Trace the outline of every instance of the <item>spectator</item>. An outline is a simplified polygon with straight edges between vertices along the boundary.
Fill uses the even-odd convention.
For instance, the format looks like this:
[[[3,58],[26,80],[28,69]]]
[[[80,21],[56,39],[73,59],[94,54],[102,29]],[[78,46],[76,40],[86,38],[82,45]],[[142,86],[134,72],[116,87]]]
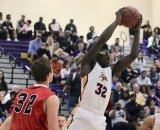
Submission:
[[[42,35],[42,39],[45,39],[47,35],[46,32],[46,27],[44,23],[43,22],[43,17],[39,17],[39,21],[34,24],[34,36],[35,36],[39,33],[43,34]]]
[[[47,43],[49,44],[49,50],[52,57],[54,50],[54,42],[52,36],[48,36],[46,42]]]
[[[18,31],[19,38],[23,40],[31,40],[32,38],[32,33],[31,20],[27,20],[26,24],[24,24],[22,28]]]
[[[90,26],[90,29],[89,27],[90,32],[88,33],[87,34],[87,41],[89,40],[93,40],[91,39],[95,36],[97,36],[95,32],[95,27],[94,26]]]
[[[156,85],[154,89],[156,93],[156,95],[160,100],[160,80],[159,80]]]
[[[57,55],[55,54],[53,54],[52,57],[52,61],[53,75],[53,81],[51,82],[55,83],[59,83],[60,81],[60,72],[62,68],[62,64],[60,63]]]
[[[136,103],[142,106],[144,106],[146,101],[146,100],[144,96],[139,90],[139,85],[138,84],[134,84],[133,87],[133,91],[136,95]]]
[[[64,115],[60,114],[58,116],[58,123],[60,130],[63,130],[63,128],[66,122],[66,117]]]
[[[130,102],[130,96],[128,91],[124,91],[122,94],[121,99],[117,102],[121,104],[121,108],[124,109],[126,105],[126,104]]]
[[[62,31],[61,25],[57,22],[56,23],[56,18],[53,18],[51,24],[50,22],[48,29],[49,27],[49,31],[53,34],[53,38],[55,38],[59,35],[60,31]]]
[[[77,34],[77,29],[75,23],[74,25],[74,20],[72,19],[70,19],[70,23],[66,25],[65,30],[65,31],[69,31],[72,35],[75,31]]]
[[[15,91],[17,94],[20,90],[20,87],[18,85],[14,85],[13,84],[12,89],[11,91]],[[6,94],[3,101],[3,105],[4,104],[9,100],[11,99],[10,94],[11,93],[7,93],[7,96]]]
[[[120,39],[118,38],[115,39],[115,44],[113,46],[112,44],[110,48],[111,52],[115,52],[115,48],[118,47],[120,52],[124,51],[122,50],[122,46],[120,46]]]
[[[80,53],[81,53],[85,54],[86,52],[84,49],[84,43],[80,42],[82,43],[78,43],[78,49],[73,52],[73,56],[75,57]]]
[[[4,77],[4,73],[1,69],[0,72],[0,92],[2,92],[3,90],[5,96],[8,92],[8,86],[6,82],[5,81]]]
[[[44,57],[49,59],[50,61],[51,59],[51,55],[49,49],[49,44],[47,43],[45,43],[42,47],[37,50],[37,58],[39,58]]]
[[[149,94],[150,88],[144,85],[142,85],[140,89],[141,93],[143,94],[145,98],[148,98]]]
[[[113,130],[128,130],[128,126],[127,122],[128,122],[126,119],[126,112],[121,108],[121,104],[120,103],[116,103],[114,107],[114,109],[109,112],[109,117],[111,118]]]
[[[109,58],[110,62],[109,60],[110,65],[114,65],[116,63],[115,58],[115,57],[114,53],[110,53],[109,56]]]
[[[152,31],[149,20],[147,20],[143,26],[140,27],[143,29],[143,40],[149,41],[148,40],[148,38],[152,35]]]
[[[151,81],[149,77],[147,77],[147,72],[146,71],[142,71],[140,75],[137,79],[137,82],[141,88],[142,85],[149,86],[150,88],[151,84]]]
[[[147,112],[143,109],[141,109],[139,113],[138,118],[137,120],[139,125],[142,125],[144,121],[145,117],[145,114]]]
[[[33,61],[36,59],[37,54],[37,50],[42,47],[43,42],[42,44],[41,39],[41,34],[37,34],[36,38],[33,40],[29,42],[29,48],[28,50],[29,58],[30,56]]]
[[[115,91],[116,89],[116,83],[119,82],[119,77],[115,75],[114,75],[112,79],[112,91]]]
[[[157,73],[160,73],[160,60],[155,60],[154,62],[154,66],[155,65],[157,69]]]
[[[156,98],[156,94],[155,90],[151,90],[149,93],[149,95],[146,101],[146,102],[150,102],[148,101],[152,100],[156,103],[154,104],[159,107],[159,101],[157,97]]]
[[[160,28],[159,27],[155,27],[153,31],[156,35],[159,40],[160,40]]]
[[[117,46],[115,46],[115,48],[114,53],[113,51],[115,58],[114,56],[115,63],[119,61],[121,58],[122,57],[122,53],[120,52],[120,48]]]
[[[17,33],[21,30],[23,26],[26,22],[25,19],[25,15],[21,15],[21,19],[17,21],[16,29]],[[18,38],[19,38],[19,37],[18,36]]]
[[[116,89],[113,93],[113,99],[114,103],[118,102],[118,99],[119,101],[122,97],[123,91],[121,82],[117,82],[116,85]]]
[[[158,50],[159,52],[158,48],[159,49],[158,47],[159,39],[158,39],[156,34],[154,32],[150,38],[149,36],[148,43],[147,47],[150,53],[150,54],[154,54],[158,55]]]
[[[127,86],[127,90],[129,91],[133,91],[133,86],[136,82],[136,76],[132,75],[129,79],[129,82]]]
[[[133,63],[134,66],[138,69],[139,69],[140,72],[143,70],[146,65],[146,64],[145,60],[143,56],[143,52],[139,52],[138,56]]]
[[[17,93],[15,91],[11,91],[10,94],[10,100],[8,100],[5,104],[6,115],[9,116],[12,112],[12,108],[11,107],[14,103],[15,97]]]
[[[66,84],[66,81],[69,76],[71,72],[71,67],[70,63],[66,63],[64,68],[62,68],[60,74],[61,72],[61,84],[64,85]]]
[[[128,114],[128,117],[130,121],[134,121],[133,120],[138,118],[139,113],[142,107],[136,103],[136,94],[131,94],[130,98],[131,96],[131,101],[128,103],[127,103],[125,108]]]
[[[17,38],[17,34],[14,28],[13,27],[11,20],[11,16],[9,13],[7,16],[6,14],[6,19],[3,23],[2,26],[5,39],[7,39],[7,41],[9,41],[13,40],[18,41]]]
[[[2,30],[3,28],[2,27],[3,21],[4,23],[3,18],[3,14],[4,13],[0,12],[0,38],[2,39],[3,38],[3,34]]]
[[[154,64],[151,68],[149,73],[148,76],[150,79],[152,84],[152,88],[154,88],[154,85],[155,87],[158,81],[159,79],[160,81],[160,74],[157,73],[157,69],[155,65]]]
[[[69,76],[67,80],[67,84],[66,82],[67,85],[65,89],[66,90],[68,89],[69,90],[69,94],[68,103],[69,114],[71,114],[72,110],[78,103],[79,97],[80,99],[81,89],[81,79],[78,69],[73,69],[71,74]]]

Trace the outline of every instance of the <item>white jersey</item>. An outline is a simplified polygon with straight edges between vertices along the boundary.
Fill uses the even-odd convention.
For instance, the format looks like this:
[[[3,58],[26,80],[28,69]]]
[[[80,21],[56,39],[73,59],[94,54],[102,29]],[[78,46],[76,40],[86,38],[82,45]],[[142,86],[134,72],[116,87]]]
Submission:
[[[156,113],[155,116],[155,121],[154,125],[153,130],[160,130],[160,113]]]
[[[82,100],[80,104],[80,107],[88,110],[98,114],[104,115],[104,113],[108,105],[111,93],[112,79],[112,72],[110,67],[103,68],[97,63],[91,72],[89,73],[87,77],[87,81],[85,82],[86,83],[82,82],[82,86],[85,88],[84,93],[82,93]],[[83,78],[82,79],[83,81]]]

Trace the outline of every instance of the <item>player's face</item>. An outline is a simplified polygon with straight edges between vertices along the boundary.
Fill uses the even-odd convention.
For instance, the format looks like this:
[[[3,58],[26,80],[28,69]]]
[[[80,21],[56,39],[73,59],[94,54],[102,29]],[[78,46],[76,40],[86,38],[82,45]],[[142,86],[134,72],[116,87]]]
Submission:
[[[109,64],[109,52],[107,50],[103,50],[98,53],[96,58],[98,63],[102,66],[100,67],[107,67]]]

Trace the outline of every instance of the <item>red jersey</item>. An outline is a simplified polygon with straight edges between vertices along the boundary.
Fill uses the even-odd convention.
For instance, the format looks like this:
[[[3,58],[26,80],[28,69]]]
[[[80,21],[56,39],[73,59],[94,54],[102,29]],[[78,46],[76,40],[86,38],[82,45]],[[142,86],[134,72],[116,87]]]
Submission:
[[[54,93],[47,88],[43,86],[33,86],[25,89],[18,93],[16,97],[14,102],[14,106],[12,118],[12,129],[10,130],[48,130],[47,116],[44,112],[43,105],[44,100],[48,97],[54,95]]]

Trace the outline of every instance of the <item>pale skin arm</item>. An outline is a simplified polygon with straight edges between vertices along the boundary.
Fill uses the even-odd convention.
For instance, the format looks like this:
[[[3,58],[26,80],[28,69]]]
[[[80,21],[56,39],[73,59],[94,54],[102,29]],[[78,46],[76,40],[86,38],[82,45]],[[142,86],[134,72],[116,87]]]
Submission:
[[[47,110],[46,114],[47,113],[48,126],[48,130],[60,130],[58,124],[58,116],[59,102],[59,98],[57,96],[53,95],[53,96],[48,97],[46,101]]]
[[[154,122],[155,119],[154,116],[151,116],[147,117],[144,121],[144,122],[141,126],[136,129],[138,130],[151,130],[153,128],[155,120]]]
[[[3,123],[0,128],[0,130],[11,130],[11,121],[12,117],[10,115]]]

